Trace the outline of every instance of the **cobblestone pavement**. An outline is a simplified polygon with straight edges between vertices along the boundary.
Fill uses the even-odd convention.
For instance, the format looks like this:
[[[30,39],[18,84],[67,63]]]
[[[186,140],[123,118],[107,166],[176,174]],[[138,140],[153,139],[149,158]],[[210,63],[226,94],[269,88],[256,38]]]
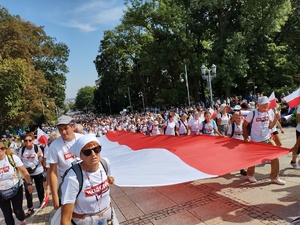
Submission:
[[[257,165],[255,176],[259,182],[250,185],[245,176],[241,176],[238,171],[219,177],[209,179],[199,180],[182,184],[161,187],[145,188],[121,188],[113,185],[111,194],[116,213],[121,225],[180,225],[184,224],[191,225],[209,225],[218,224],[222,225],[239,224],[249,224],[282,225],[287,223],[300,215],[299,192],[300,194],[299,183],[299,171],[291,168],[289,164],[291,157],[291,153],[280,157],[281,176],[287,183],[283,186],[270,184],[268,177],[270,170],[270,164]],[[28,224],[47,225],[54,212],[51,200],[47,207],[39,212],[32,218],[26,220]],[[285,134],[281,135],[284,147],[291,148],[295,141],[295,127],[285,128]],[[3,216],[0,212],[0,225],[4,225]],[[37,196],[35,195],[35,206],[38,206]],[[218,161],[217,163],[211,166],[218,166]]]

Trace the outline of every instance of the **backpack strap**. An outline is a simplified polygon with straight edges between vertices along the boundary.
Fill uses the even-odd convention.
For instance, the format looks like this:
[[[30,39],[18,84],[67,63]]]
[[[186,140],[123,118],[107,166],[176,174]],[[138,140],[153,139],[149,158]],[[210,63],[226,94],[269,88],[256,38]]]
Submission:
[[[203,125],[202,130],[201,132],[204,134],[205,129],[204,128],[205,128],[206,120],[202,121],[202,127]]]
[[[107,162],[103,157],[102,159],[101,157],[100,162],[103,167],[105,171],[106,175],[108,175],[108,166]]]
[[[17,174],[19,177],[20,173],[17,167],[16,166],[12,155],[7,155],[8,160],[11,165],[12,165],[14,169],[16,174]]]
[[[232,131],[230,137],[232,138],[234,134],[235,126],[235,122],[234,122],[230,124],[232,125]]]
[[[62,177],[62,180],[60,184],[59,183],[58,194],[60,199],[62,195],[61,188],[61,187],[64,181],[66,176],[70,170],[73,170],[76,176],[79,183],[79,188],[76,198],[77,198],[81,191],[83,186],[83,177],[82,170],[80,164],[81,163],[73,162],[71,167],[67,169],[64,173]]]
[[[75,163],[77,164],[73,164],[71,168],[75,173],[78,181],[79,183],[79,189],[77,194],[77,198],[78,196],[82,190],[83,184],[83,176],[81,167],[79,163]]]
[[[35,143],[34,145],[34,149],[36,154],[38,153],[38,147]],[[25,146],[23,146],[22,149],[21,154],[22,152],[21,157],[23,155],[25,150]]]

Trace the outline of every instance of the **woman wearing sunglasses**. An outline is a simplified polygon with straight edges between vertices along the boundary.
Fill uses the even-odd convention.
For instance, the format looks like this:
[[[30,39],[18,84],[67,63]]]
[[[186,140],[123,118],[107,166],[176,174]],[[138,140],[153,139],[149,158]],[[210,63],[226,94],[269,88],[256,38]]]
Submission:
[[[0,142],[0,193],[0,207],[3,213],[5,222],[8,225],[15,225],[15,221],[13,216],[13,212],[19,221],[21,221],[21,225],[25,225],[25,214],[22,207],[23,197],[23,188],[21,176],[21,173],[27,183],[28,192],[32,194],[33,188],[31,181],[30,176],[19,157],[13,154],[11,150],[5,146],[3,142]]]
[[[113,184],[113,178],[109,176],[110,174],[109,161],[105,159],[108,166],[107,175],[100,161],[101,146],[99,140],[92,134],[81,136],[71,147],[69,151],[73,154],[82,159],[80,163],[83,177],[83,182],[81,191],[79,192],[80,189],[78,180],[74,170],[69,170],[64,179],[61,185],[61,190],[62,194],[61,201],[62,205],[61,212],[61,225],[68,225],[72,224],[83,225],[105,225],[112,224],[116,225],[119,224],[111,204],[109,184]]]
[[[41,149],[36,145],[34,143],[34,139],[35,137],[33,133],[29,133],[24,136],[24,147],[20,148],[19,152],[19,156],[28,172],[29,173],[31,178],[31,183],[34,179],[34,181],[38,196],[40,205],[42,204],[44,197],[44,190],[42,176],[44,170],[42,164],[43,157],[43,153]],[[33,198],[32,193],[27,192],[26,183],[25,186],[25,194],[27,202],[27,207],[28,209],[25,215],[26,217],[27,218],[33,214],[34,212],[33,202]]]

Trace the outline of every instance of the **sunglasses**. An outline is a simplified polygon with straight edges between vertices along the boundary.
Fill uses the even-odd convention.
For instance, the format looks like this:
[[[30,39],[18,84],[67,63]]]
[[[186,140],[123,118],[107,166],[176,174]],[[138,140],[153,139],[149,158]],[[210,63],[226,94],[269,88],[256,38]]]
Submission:
[[[101,146],[96,146],[96,147],[89,149],[82,150],[80,151],[84,154],[82,155],[89,156],[92,154],[92,150],[95,154],[97,154],[101,152]]]
[[[25,139],[24,142],[32,142],[32,140]]]

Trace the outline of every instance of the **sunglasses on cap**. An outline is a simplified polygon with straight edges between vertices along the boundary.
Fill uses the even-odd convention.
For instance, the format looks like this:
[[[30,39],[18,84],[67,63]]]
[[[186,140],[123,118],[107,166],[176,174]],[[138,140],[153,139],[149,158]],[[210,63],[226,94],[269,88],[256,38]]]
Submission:
[[[32,142],[32,140],[26,139],[25,138],[24,142]]]
[[[89,156],[92,154],[92,150],[95,154],[97,154],[101,152],[101,146],[96,146],[96,147],[89,149],[82,150],[80,151],[84,154],[82,155]]]

